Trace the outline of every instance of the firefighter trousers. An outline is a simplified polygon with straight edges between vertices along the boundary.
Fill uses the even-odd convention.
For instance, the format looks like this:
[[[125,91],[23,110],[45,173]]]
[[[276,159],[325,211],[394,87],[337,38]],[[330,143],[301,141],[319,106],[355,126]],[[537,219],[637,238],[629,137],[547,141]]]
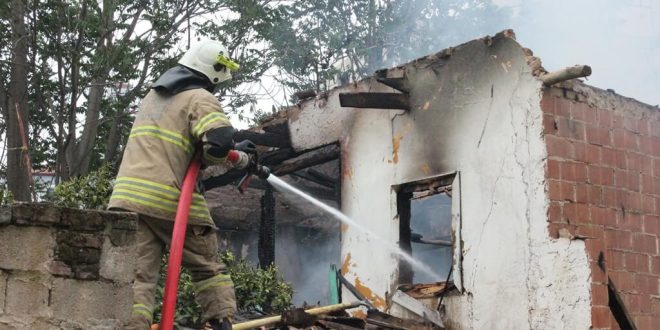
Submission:
[[[218,245],[215,230],[208,226],[188,226],[183,251],[182,266],[188,269],[191,273],[197,300],[203,311],[201,319],[203,323],[214,318],[220,319],[233,316],[236,310],[236,304],[233,284],[225,266],[218,259]],[[169,246],[174,222],[158,219],[141,214],[138,221],[137,244],[138,250],[136,276],[133,286],[134,297],[132,315],[125,329],[136,330],[148,329],[153,322],[153,312],[155,304],[155,294],[160,273],[161,262],[166,246]]]

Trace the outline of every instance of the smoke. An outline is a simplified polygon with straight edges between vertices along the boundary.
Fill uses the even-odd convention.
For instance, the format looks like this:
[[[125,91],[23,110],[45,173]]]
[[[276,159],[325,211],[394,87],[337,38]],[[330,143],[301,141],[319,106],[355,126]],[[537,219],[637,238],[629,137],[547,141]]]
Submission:
[[[533,50],[536,56],[540,57],[546,70],[551,71],[575,64],[586,64],[592,66],[593,74],[588,79],[588,84],[604,89],[614,89],[617,93],[654,105],[660,105],[660,22],[656,19],[660,14],[660,3],[656,0],[585,0],[579,1],[559,0],[551,1],[493,0],[494,4],[501,8],[510,10],[513,14],[507,25],[515,30],[518,41],[524,46]],[[504,27],[492,27],[495,31]]]

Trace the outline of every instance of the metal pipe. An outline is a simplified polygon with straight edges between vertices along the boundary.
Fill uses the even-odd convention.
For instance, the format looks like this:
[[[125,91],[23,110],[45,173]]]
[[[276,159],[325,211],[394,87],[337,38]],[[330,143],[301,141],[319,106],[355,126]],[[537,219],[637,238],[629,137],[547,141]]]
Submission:
[[[278,323],[282,321],[282,316],[278,315],[249,321],[241,323],[235,324],[232,327],[233,330],[246,330],[260,327],[274,324]],[[364,303],[360,301],[356,302],[344,303],[338,304],[325,306],[313,308],[305,310],[306,313],[313,315],[320,315],[342,310],[350,309],[364,305]]]

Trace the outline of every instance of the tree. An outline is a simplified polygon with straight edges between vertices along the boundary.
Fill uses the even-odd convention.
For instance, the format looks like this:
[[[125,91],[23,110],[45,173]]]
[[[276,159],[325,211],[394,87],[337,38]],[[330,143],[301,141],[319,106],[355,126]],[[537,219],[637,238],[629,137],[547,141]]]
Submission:
[[[3,14],[8,14],[9,24],[11,33],[8,42],[10,54],[6,54],[10,60],[9,79],[8,89],[2,91],[2,112],[6,122],[7,156],[7,184],[16,201],[31,201],[29,179],[31,169],[26,161],[27,151],[27,138],[26,134],[29,111],[27,104],[28,64],[27,60],[29,36],[26,28],[25,17],[27,9],[23,0],[13,0],[2,10]]]

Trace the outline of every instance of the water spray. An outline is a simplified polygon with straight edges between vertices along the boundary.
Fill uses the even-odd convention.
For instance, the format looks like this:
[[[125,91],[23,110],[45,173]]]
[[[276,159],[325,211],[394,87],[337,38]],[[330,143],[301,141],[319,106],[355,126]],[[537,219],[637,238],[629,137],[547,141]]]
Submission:
[[[361,225],[338,210],[324,203],[302,191],[292,186],[274,175],[270,175],[270,170],[267,175],[264,176],[267,181],[276,188],[298,195],[314,205],[331,214],[343,223],[355,229],[356,229],[374,239],[380,244],[386,248],[391,252],[399,256],[414,266],[418,268],[427,275],[437,278],[442,278],[442,276],[438,274],[426,265],[415,259],[408,253],[404,251],[397,245],[388,241]]]

